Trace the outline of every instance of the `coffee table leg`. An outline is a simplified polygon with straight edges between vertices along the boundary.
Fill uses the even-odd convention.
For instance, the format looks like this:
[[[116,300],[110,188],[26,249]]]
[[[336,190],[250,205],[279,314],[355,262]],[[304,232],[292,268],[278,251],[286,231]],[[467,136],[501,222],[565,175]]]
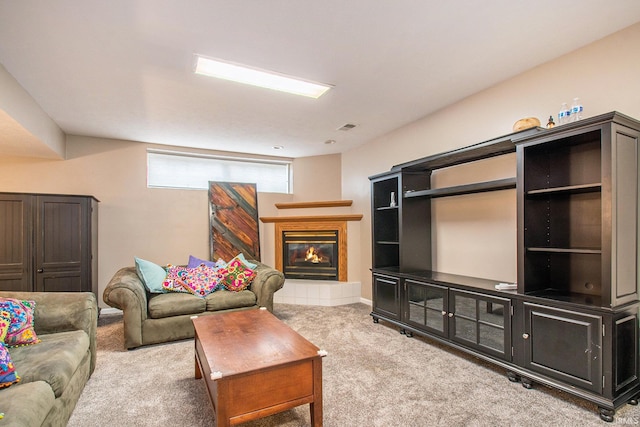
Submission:
[[[230,401],[228,401],[229,387],[228,381],[223,380],[217,380],[217,393],[213,397],[213,401],[215,416],[215,427],[228,427],[231,425],[228,410]]]
[[[198,359],[197,354],[194,358],[195,366],[195,379],[199,379],[202,378],[202,375]]]
[[[318,357],[313,360],[313,369],[314,399],[312,403],[310,403],[310,414],[312,427],[323,427],[323,412],[322,389],[322,358]]]

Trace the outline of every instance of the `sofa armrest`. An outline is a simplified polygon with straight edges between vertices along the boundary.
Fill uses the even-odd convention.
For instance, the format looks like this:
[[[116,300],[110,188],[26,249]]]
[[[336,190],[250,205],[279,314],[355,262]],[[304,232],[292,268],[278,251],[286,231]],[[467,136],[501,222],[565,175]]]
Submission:
[[[273,312],[273,303],[274,293],[283,287],[285,278],[283,273],[273,268],[252,259],[250,262],[257,264],[256,270],[256,276],[251,285],[251,290],[256,294],[257,300],[257,304],[262,307],[266,307],[271,312]]]
[[[96,343],[98,308],[95,295],[90,292],[21,292],[1,291],[0,297],[22,299],[35,301],[34,324],[36,334],[46,334],[76,330],[83,330],[89,335],[91,356],[90,371],[92,373],[95,367],[96,357]]]
[[[123,311],[123,317],[125,341],[125,348],[134,348],[142,345],[142,325],[148,316],[148,302],[146,289],[136,271],[135,267],[124,267],[117,271],[107,285],[103,293],[103,301],[110,306],[119,309]]]

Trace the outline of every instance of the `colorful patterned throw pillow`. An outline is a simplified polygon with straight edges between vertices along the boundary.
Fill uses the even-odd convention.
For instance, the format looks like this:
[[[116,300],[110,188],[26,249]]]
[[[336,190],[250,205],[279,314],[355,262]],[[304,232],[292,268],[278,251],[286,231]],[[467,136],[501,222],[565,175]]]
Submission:
[[[8,310],[0,310],[0,388],[4,388],[20,381],[19,376],[15,373],[15,368],[11,359],[9,351],[4,341],[11,324],[11,315]]]
[[[218,270],[219,274],[223,276],[221,280],[222,286],[230,291],[238,292],[247,289],[256,275],[255,271],[249,268],[238,258],[233,258],[225,268]]]
[[[34,327],[34,318],[35,302],[33,301],[12,299],[8,298],[0,298],[0,310],[9,312],[11,317],[11,322],[4,341],[6,345],[10,347],[24,345],[36,344],[41,341],[36,334]]]
[[[179,274],[176,280],[186,289],[191,293],[197,296],[204,297],[217,289],[220,281],[223,276],[219,274],[217,269],[211,267],[204,264],[201,264],[194,268],[186,268],[186,274]]]
[[[169,265],[167,267],[167,275],[162,285],[163,289],[168,292],[172,292],[189,293],[189,290],[183,287],[182,283],[181,278],[188,274],[186,267]]]

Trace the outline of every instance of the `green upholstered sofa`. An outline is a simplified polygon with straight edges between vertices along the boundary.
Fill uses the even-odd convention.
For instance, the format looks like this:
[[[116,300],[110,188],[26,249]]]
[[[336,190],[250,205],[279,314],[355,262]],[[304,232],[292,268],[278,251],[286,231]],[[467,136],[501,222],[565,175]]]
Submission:
[[[0,421],[0,426],[62,426],[66,425],[89,377],[93,373],[96,362],[96,337],[98,309],[95,295],[91,293],[61,292],[20,292],[0,291],[0,297],[35,301],[34,326],[36,334],[42,341],[36,344],[10,348],[10,353],[16,372],[20,377],[20,382],[0,390],[0,412],[4,412],[4,416]]]
[[[124,333],[124,341],[126,349],[132,349],[141,346],[195,337],[191,317],[214,314],[218,312],[264,307],[273,312],[273,294],[284,286],[284,275],[279,271],[252,259],[251,262],[257,264],[256,275],[248,289],[238,292],[223,290],[216,291],[203,298],[191,294],[181,293],[149,293],[133,266],[120,269],[108,283],[103,293],[103,301],[110,306],[123,311]]]

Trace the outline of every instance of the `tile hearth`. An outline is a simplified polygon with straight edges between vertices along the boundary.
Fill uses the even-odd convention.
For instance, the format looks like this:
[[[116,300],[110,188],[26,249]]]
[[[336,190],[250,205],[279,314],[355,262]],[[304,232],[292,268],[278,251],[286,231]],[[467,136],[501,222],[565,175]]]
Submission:
[[[304,305],[335,306],[361,302],[361,282],[346,282],[315,280],[286,279],[283,288],[278,291],[274,294],[274,302],[278,303]]]

